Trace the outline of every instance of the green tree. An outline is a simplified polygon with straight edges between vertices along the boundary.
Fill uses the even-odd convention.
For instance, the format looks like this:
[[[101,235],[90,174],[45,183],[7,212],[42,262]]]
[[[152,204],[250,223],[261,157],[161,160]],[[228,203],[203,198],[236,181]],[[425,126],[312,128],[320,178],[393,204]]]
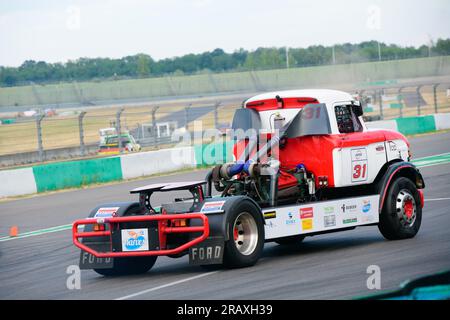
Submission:
[[[137,57],[137,75],[140,77],[148,77],[150,74],[150,67],[151,57],[147,55],[143,54],[139,54]]]
[[[439,39],[436,44],[435,51],[437,54],[442,55],[450,55],[450,39]]]
[[[235,70],[250,70],[280,68],[286,68],[286,55],[285,48],[271,48],[258,48],[251,52],[241,49],[228,53],[219,48],[198,54],[187,54],[183,56],[154,61],[151,56],[143,53],[124,57],[119,59],[101,58],[81,58],[63,63],[49,63],[42,61],[27,60],[20,67],[0,67],[0,86],[11,86],[27,84],[31,82],[42,83],[60,81],[85,81],[101,79],[144,77],[178,73],[189,74],[196,74],[205,70],[216,72]],[[358,44],[346,43],[327,47],[320,45],[316,45],[305,48],[289,48],[290,67],[302,67],[329,64],[333,63],[332,54],[334,48],[336,63],[341,64],[378,60],[378,41],[366,41]],[[429,56],[429,48],[426,44],[418,48],[412,47],[401,47],[397,45],[380,43],[382,60],[405,59]],[[439,39],[431,50],[432,55],[450,55],[450,39]]]

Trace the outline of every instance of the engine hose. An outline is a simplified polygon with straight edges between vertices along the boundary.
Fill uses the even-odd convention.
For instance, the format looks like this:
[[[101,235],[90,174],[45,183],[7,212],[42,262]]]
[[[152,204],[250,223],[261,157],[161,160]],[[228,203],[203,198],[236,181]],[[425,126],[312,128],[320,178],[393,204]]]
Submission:
[[[235,163],[227,168],[227,173],[230,178],[235,175],[241,172],[244,168],[245,164],[243,163]]]
[[[248,160],[244,165],[243,167],[243,171],[247,173],[248,174],[250,174],[250,169],[251,165],[256,161],[253,160]]]
[[[225,186],[221,186],[220,181],[220,173],[221,165],[216,165],[212,170],[212,180],[214,184],[215,189],[219,192],[221,192],[225,190]]]
[[[205,189],[204,187],[204,192],[207,197],[211,197],[212,193],[212,171],[214,170],[209,170],[207,174],[205,178],[205,179],[207,183]]]

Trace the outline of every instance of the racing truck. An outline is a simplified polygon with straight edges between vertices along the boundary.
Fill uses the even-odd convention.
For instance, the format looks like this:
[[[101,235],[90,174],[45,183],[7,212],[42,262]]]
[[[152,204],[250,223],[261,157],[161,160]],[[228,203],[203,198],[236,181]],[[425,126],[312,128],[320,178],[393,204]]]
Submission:
[[[203,180],[153,184],[131,190],[139,199],[135,202],[105,203],[93,209],[88,218],[73,222],[73,242],[80,250],[80,269],[92,269],[104,276],[144,273],[151,269],[159,255],[178,258],[189,254],[189,263],[202,266],[216,265],[233,268],[252,266],[259,260],[266,242],[275,242],[281,245],[298,244],[306,237],[353,229],[360,226],[376,226],[387,240],[414,238],[420,228],[424,201],[423,191],[425,184],[421,173],[410,161],[411,155],[410,144],[401,133],[389,130],[367,129],[363,119],[363,109],[359,100],[348,93],[332,90],[291,90],[260,94],[247,100],[236,111],[232,122],[233,140],[233,162],[218,164],[209,171]],[[155,207],[153,197],[156,193],[170,201]],[[168,197],[169,192],[184,193],[186,197]]]

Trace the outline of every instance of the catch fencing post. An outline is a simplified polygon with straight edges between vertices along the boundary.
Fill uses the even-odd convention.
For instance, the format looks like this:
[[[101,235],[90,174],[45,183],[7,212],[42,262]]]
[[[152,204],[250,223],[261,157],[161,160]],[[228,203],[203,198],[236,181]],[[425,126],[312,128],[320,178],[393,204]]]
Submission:
[[[214,78],[212,72],[209,71],[207,74],[209,79],[209,81],[215,93],[218,93],[219,91],[218,87]]]
[[[380,119],[382,120],[384,119],[383,112],[383,102],[382,98],[383,92],[384,89],[380,89],[379,94],[379,101],[380,115]]]
[[[433,91],[434,105],[435,113],[438,113],[437,95],[437,87],[441,84],[434,84],[433,87]]]
[[[421,102],[420,104],[421,100],[420,90],[422,87],[422,85],[420,85],[416,88],[417,98],[417,115],[420,116],[421,114],[421,109],[420,111]]]
[[[363,89],[359,91],[358,92],[359,102],[360,100],[362,104],[364,93],[364,92],[367,90]]]
[[[38,146],[38,151],[39,161],[42,162],[43,162],[44,158],[43,143],[42,138],[42,128],[41,123],[45,115],[41,114],[40,114],[36,116],[37,138]]]
[[[185,127],[186,131],[188,131],[189,113],[190,108],[191,110],[192,104],[189,104],[189,105],[185,107]]]
[[[403,89],[403,87],[400,87],[398,90],[397,96],[397,100],[399,105],[399,117],[402,118],[403,116],[403,107],[401,93]]]
[[[218,109],[221,104],[221,102],[219,101],[217,101],[214,106],[214,126],[216,130],[218,127]]]
[[[122,108],[118,110],[116,114],[116,128],[118,139],[119,154],[120,153],[122,153],[122,145],[121,128],[121,114],[123,113],[124,109],[125,108]]]
[[[79,114],[78,118],[79,130],[80,146],[80,150],[81,156],[85,156],[86,149],[85,151],[84,135],[83,120],[83,119],[86,113],[87,112],[83,111]]]
[[[159,106],[155,106],[157,107],[153,107],[151,112],[152,116],[152,128],[154,143],[154,147],[158,146],[157,145],[157,132],[156,117],[156,113],[159,108]]]

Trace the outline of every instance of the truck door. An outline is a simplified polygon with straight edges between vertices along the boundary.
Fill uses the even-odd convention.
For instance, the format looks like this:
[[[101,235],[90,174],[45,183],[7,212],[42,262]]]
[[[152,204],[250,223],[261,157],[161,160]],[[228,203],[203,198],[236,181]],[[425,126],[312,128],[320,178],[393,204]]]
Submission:
[[[363,127],[358,118],[353,113],[350,105],[335,105],[335,111],[337,124],[339,132],[338,137],[340,141],[339,148],[334,154],[335,170],[335,186],[338,187],[372,183],[377,175],[382,166],[386,163],[386,153],[385,138],[382,132],[364,132]]]

